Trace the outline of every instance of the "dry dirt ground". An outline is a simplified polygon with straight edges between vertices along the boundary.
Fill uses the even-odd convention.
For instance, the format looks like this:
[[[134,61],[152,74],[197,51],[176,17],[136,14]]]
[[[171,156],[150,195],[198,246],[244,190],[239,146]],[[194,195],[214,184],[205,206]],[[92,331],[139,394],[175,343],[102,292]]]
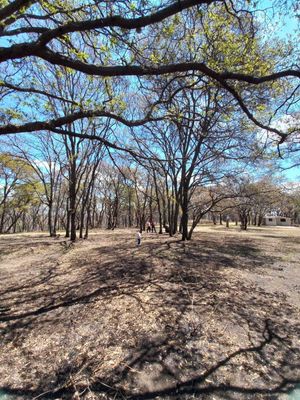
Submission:
[[[70,245],[64,238],[50,239],[44,234],[4,235],[0,237],[0,399],[126,399],[135,400],[158,399],[294,399],[297,392],[292,390],[300,383],[300,327],[299,323],[300,289],[300,228],[252,228],[246,233],[234,228],[200,226],[192,242],[182,243],[178,237],[170,238],[166,235],[144,234],[141,248],[135,247],[135,230],[103,231],[92,233],[89,240]]]

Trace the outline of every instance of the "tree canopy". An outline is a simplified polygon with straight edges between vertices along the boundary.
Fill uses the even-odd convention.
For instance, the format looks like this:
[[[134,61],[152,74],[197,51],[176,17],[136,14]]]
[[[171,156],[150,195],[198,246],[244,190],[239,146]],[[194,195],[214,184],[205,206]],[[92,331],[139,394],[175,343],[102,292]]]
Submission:
[[[114,96],[115,86],[122,86],[126,95],[130,90],[139,91],[141,83],[131,77],[168,76],[194,74],[207,78],[232,96],[241,109],[254,124],[273,133],[282,143],[290,133],[271,124],[270,115],[279,109],[284,113],[294,103],[298,88],[300,73],[297,64],[297,48],[276,42],[272,44],[262,38],[262,24],[257,18],[258,6],[250,1],[240,1],[235,4],[230,1],[198,0],[164,1],[116,1],[112,2],[94,1],[79,2],[75,0],[61,1],[2,1],[0,13],[2,46],[0,50],[1,71],[5,78],[1,81],[2,101],[9,106],[13,100],[6,98],[14,94],[20,103],[25,102],[26,112],[17,113],[8,106],[3,114],[0,134],[7,134],[48,130],[56,130],[82,118],[109,118],[131,127],[145,124],[152,118],[151,109],[145,110],[140,119],[125,112],[116,111],[112,104],[111,97],[120,104],[123,99]],[[57,75],[75,71],[82,73],[85,80],[101,81],[105,87],[102,91],[102,101],[89,105],[80,98],[72,99],[74,107],[67,113],[43,120],[37,115],[31,115],[34,104],[44,98],[59,99],[58,87],[47,72],[49,83],[45,86],[36,82],[35,76],[41,72],[49,69],[52,64]],[[269,115],[262,115],[266,97],[274,99],[268,103]],[[63,96],[66,101],[70,101],[69,97]]]

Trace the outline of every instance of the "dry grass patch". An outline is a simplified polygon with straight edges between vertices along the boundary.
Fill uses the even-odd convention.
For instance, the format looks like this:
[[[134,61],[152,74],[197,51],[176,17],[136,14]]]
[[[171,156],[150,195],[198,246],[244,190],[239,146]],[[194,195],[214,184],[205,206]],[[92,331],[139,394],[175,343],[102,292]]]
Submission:
[[[51,239],[43,235],[12,235],[0,238],[0,250],[5,249],[0,260],[2,277],[0,318],[1,338],[0,389],[16,398],[25,399],[41,398],[70,399],[189,399],[194,397],[204,399],[280,399],[299,379],[299,245],[300,233],[298,229],[263,228],[242,232],[234,228],[212,227],[201,226],[193,241],[184,244],[176,238],[145,233],[141,248],[135,248],[134,231],[94,232],[88,241],[81,241],[69,247],[63,238]]]

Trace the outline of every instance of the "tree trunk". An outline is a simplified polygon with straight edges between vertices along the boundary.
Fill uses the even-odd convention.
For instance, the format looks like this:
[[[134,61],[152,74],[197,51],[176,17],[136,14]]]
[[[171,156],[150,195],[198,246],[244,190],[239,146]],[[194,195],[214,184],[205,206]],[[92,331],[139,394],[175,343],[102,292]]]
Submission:
[[[76,239],[76,168],[75,157],[74,157],[71,164],[70,169],[69,191],[70,208],[69,213],[70,211],[70,237],[71,241],[75,241]]]
[[[132,194],[131,189],[129,186],[128,199],[128,226],[131,227],[132,227]]]
[[[241,212],[240,214],[241,226],[240,224],[241,230],[247,230],[248,220],[248,214],[245,212]]]
[[[191,239],[189,238],[188,229],[188,190],[185,186],[183,189],[182,198],[182,202],[181,206],[182,210],[181,224],[182,234],[182,239],[183,241]]]
[[[156,199],[158,211],[159,219],[159,234],[162,234],[163,232],[163,221],[161,209],[161,204],[159,196],[159,192],[158,188],[156,175],[155,170],[153,170],[153,174],[155,190]]]
[[[84,198],[82,201],[82,205],[80,215],[80,221],[79,238],[83,239],[84,222],[85,213],[85,209]]]
[[[56,234],[53,222],[53,203],[51,200],[48,205],[48,228],[50,237],[55,237],[56,235]]]
[[[178,229],[178,225],[179,211],[179,207],[180,207],[178,202],[176,201],[175,205],[174,205],[173,222],[173,235],[175,235],[177,233]]]
[[[84,239],[87,239],[88,238],[90,222],[91,220],[91,210],[90,205],[87,209],[86,224],[85,228],[85,232]]]
[[[214,226],[215,225],[217,224],[215,215],[216,214],[212,213],[212,218]]]

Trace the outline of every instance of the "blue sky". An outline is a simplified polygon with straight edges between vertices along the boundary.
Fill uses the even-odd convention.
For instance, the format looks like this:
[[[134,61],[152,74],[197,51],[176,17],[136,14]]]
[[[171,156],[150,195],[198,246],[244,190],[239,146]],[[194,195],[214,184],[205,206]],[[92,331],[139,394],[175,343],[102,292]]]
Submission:
[[[298,167],[294,167],[294,168],[286,170],[282,172],[283,174],[289,182],[299,182],[300,180],[300,168]],[[283,162],[282,165],[283,168],[288,167],[288,163],[287,162]]]
[[[273,12],[271,9],[273,1],[269,0],[262,0],[257,2],[257,8],[267,10],[267,16],[269,20],[270,24],[267,31],[269,37],[279,37],[284,39],[291,35],[296,39],[298,31],[297,30],[298,21],[294,14],[285,15],[278,12],[273,17]],[[300,175],[300,167],[286,170],[283,174],[289,181],[299,181]],[[0,38],[0,46],[9,46],[8,40],[4,38]],[[282,165],[283,167],[288,166],[288,162],[283,160]],[[291,4],[289,0],[287,1]]]
[[[280,12],[280,10],[273,16],[272,4],[275,1],[269,0],[262,0],[257,2],[258,3],[257,7],[261,9],[266,9],[268,18],[270,23],[267,30],[269,36],[276,38],[285,39],[291,39],[295,44],[300,42],[299,25],[300,19],[296,17],[295,13],[290,12],[284,13]],[[289,182],[299,182],[300,178],[300,167],[294,167],[294,168],[281,171],[283,175]],[[282,168],[287,168],[294,163],[289,160],[284,160],[280,163]],[[292,7],[292,0],[287,0],[288,7]],[[299,59],[294,61],[299,64]],[[300,103],[298,106],[298,110],[300,110]],[[288,9],[283,10],[288,12]],[[299,161],[300,163],[300,156]]]

